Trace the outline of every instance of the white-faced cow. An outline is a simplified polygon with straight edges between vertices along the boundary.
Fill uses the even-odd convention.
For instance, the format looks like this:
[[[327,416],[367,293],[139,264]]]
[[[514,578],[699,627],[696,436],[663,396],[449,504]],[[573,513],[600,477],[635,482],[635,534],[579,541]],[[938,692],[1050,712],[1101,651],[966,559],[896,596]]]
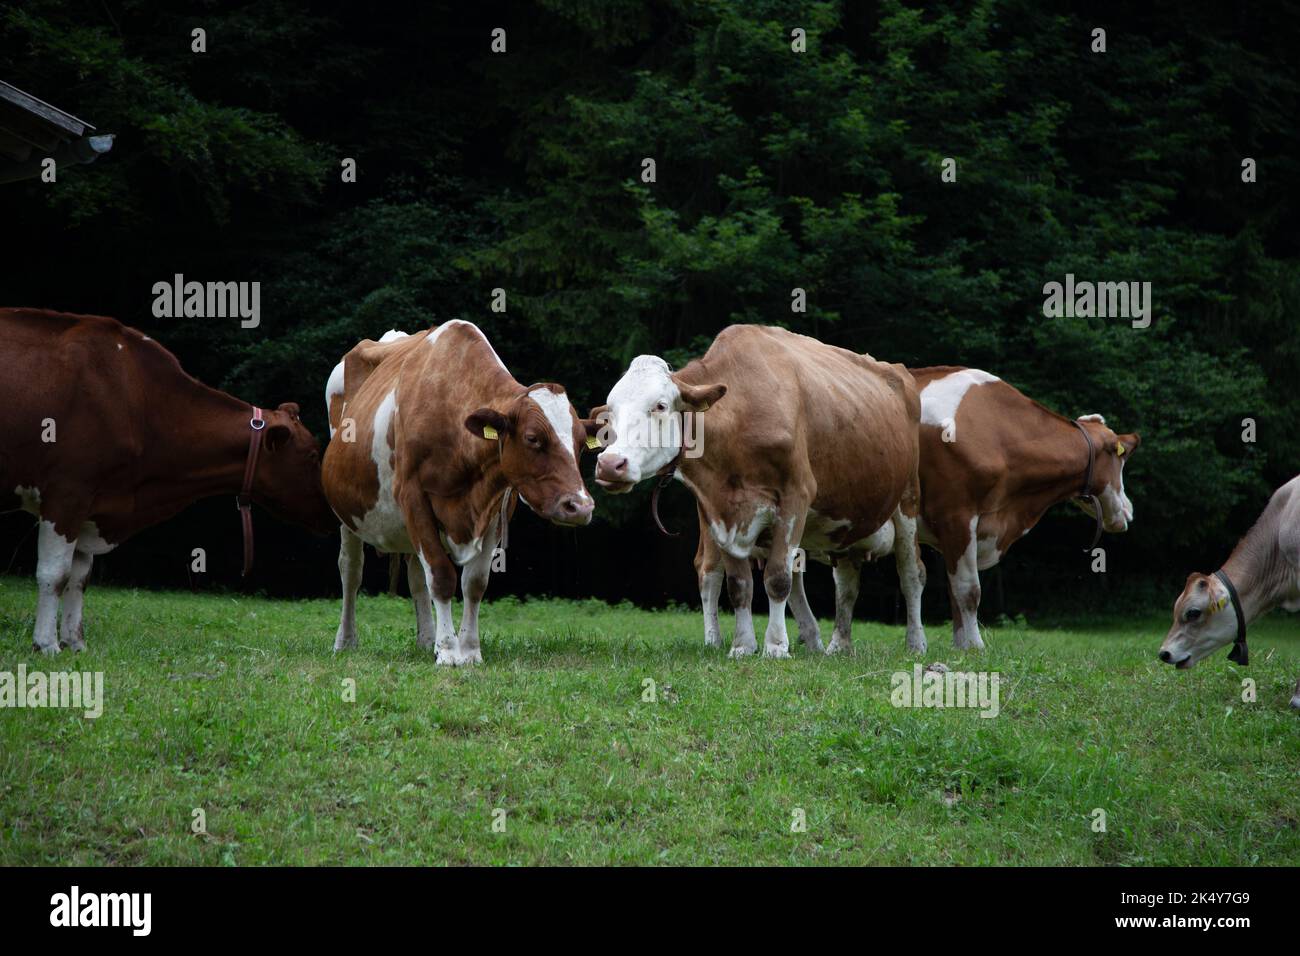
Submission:
[[[61,646],[84,649],[82,614],[84,590],[94,556],[106,553],[139,530],[161,522],[202,497],[237,494],[246,515],[249,500],[320,534],[335,525],[321,489],[319,445],[298,419],[298,406],[287,403],[267,412],[187,376],[172,353],[143,334],[110,318],[25,309],[2,309],[0,319],[0,510],[24,509],[39,518],[35,646],[45,653],[57,653]],[[245,573],[251,562],[251,519],[246,519]]]
[[[1123,487],[1123,466],[1141,441],[1136,434],[1116,435],[1098,414],[1070,420],[1041,406],[995,376],[981,370],[946,366],[910,370],[921,396],[919,540],[940,550],[945,559],[953,617],[954,645],[959,648],[983,648],[977,621],[980,593],[979,571],[994,567],[1012,545],[1031,530],[1051,506],[1073,499],[1109,532],[1125,531],[1134,511]],[[885,539],[869,550],[849,549],[834,534],[804,543],[809,558],[834,565],[836,604],[834,636],[828,651],[847,646],[863,560],[886,555],[892,542]],[[790,604],[806,646],[820,648],[817,622],[806,599],[802,572],[795,572]],[[717,550],[702,532],[697,564],[711,565]],[[710,609],[705,603],[706,641],[710,632]]]
[[[380,342],[365,340],[350,351],[331,376],[327,392],[332,437],[324,458],[323,483],[329,501],[342,524],[339,564],[343,596],[335,651],[356,646],[355,601],[363,566],[363,542],[391,554],[416,555],[419,562],[408,559],[408,579],[416,612],[418,645],[436,648],[437,665],[481,663],[477,615],[496,553],[518,498],[539,515],[563,526],[589,524],[595,506],[578,471],[578,458],[587,441],[587,431],[558,384],[522,385],[509,373],[482,332],[471,323],[455,320],[413,335],[390,331]],[[457,567],[463,568],[464,610],[459,634],[454,627],[451,602],[457,585]]]
[[[1241,540],[1221,568],[1212,574],[1191,573],[1174,606],[1173,623],[1159,651],[1159,659],[1180,669],[1189,669],[1214,651],[1230,643],[1235,644],[1229,658],[1242,665],[1248,664],[1246,634],[1248,625],[1278,606],[1288,611],[1300,610],[1300,476],[1286,483],[1274,493],[1257,522]],[[1292,707],[1300,710],[1300,683],[1298,679],[1290,702]]]
[[[626,492],[643,479],[672,473],[694,493],[701,517],[702,535],[713,546],[697,560],[707,644],[722,644],[716,615],[724,574],[737,622],[730,655],[740,657],[755,652],[750,558],[767,559],[763,576],[770,612],[763,653],[772,657],[789,657],[784,611],[791,594],[793,561],[798,545],[811,550],[832,546],[849,554],[895,552],[908,607],[908,646],[924,650],[919,608],[923,576],[916,541],[919,400],[907,370],[778,328],[740,325],[723,329],[704,356],[675,373],[660,357],[639,356],[592,416],[608,423],[600,432],[606,447],[597,460],[596,482],[609,492]],[[698,435],[695,447],[683,453],[690,433]],[[847,630],[833,647],[836,651],[849,642]],[[695,429],[683,416],[698,416]]]

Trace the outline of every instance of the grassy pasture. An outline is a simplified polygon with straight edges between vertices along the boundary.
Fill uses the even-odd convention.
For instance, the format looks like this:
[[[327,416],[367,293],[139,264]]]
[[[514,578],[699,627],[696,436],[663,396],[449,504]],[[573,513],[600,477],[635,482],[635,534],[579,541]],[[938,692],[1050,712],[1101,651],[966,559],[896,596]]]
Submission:
[[[483,667],[443,670],[416,646],[409,602],[385,596],[361,598],[358,651],[332,656],[336,601],[284,602],[241,596],[92,589],[87,606],[88,653],[47,660],[29,651],[36,587],[27,579],[0,578],[0,671],[74,669],[104,672],[106,702],[98,720],[67,710],[0,709],[0,864],[1169,864],[1293,864],[1300,856],[1300,720],[1286,705],[1300,668],[1300,642],[1283,614],[1251,631],[1251,666],[1238,670],[1221,654],[1184,674],[1154,660],[1168,612],[1065,629],[991,627],[984,654],[956,654],[945,625],[931,621],[928,661],[1001,674],[1000,716],[984,720],[976,710],[899,709],[890,704],[891,673],[912,668],[901,628],[858,622],[853,657],[732,661],[703,645],[698,611],[651,612],[593,602],[496,600],[483,609]],[[1258,684],[1258,702],[1242,703],[1241,679]],[[196,807],[206,814],[206,834],[191,832]],[[1106,812],[1106,832],[1092,830],[1096,808]],[[643,701],[645,679],[655,681],[656,702]],[[804,811],[806,831],[791,832],[796,809]],[[504,833],[492,829],[496,809],[504,810]],[[355,702],[343,699],[348,679],[355,681]]]

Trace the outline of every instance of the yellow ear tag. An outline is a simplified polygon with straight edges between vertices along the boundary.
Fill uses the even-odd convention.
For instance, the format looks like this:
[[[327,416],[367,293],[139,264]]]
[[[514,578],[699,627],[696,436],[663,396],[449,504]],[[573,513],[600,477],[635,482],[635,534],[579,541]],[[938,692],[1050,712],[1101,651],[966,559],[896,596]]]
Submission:
[[[491,426],[483,426],[483,438],[490,440],[498,440],[498,433],[496,429]]]
[[[594,450],[602,446],[600,442],[595,436],[588,436],[586,439],[586,447],[591,450]]]
[[[1117,442],[1116,451],[1117,456],[1121,457],[1125,454],[1126,450],[1125,446],[1121,442]]]
[[[1226,605],[1229,599],[1225,596],[1213,605],[1209,606],[1208,610],[1209,614],[1213,614],[1222,610]]]

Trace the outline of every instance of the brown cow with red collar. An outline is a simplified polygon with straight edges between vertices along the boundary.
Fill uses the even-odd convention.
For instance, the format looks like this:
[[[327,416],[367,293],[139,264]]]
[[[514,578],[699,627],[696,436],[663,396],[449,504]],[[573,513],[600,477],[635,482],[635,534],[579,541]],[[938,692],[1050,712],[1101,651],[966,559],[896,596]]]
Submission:
[[[413,335],[391,331],[379,341],[366,340],[350,351],[331,376],[327,391],[332,438],[324,459],[323,480],[326,495],[342,523],[339,564],[343,595],[335,651],[356,646],[355,599],[361,578],[364,542],[390,554],[408,554],[408,579],[417,616],[418,645],[436,648],[437,665],[481,663],[478,623],[479,606],[517,496],[533,511],[559,525],[586,525],[595,507],[578,471],[578,459],[589,435],[560,386],[547,383],[526,387],[514,380],[482,332],[470,322],[455,320]],[[464,611],[459,634],[451,618],[458,566],[463,568]]]
[[[110,318],[25,309],[0,310],[0,510],[25,509],[38,517],[38,601],[33,644],[46,654],[58,653],[60,646],[83,650],[82,610],[85,586],[94,556],[107,553],[135,532],[165,520],[200,498],[242,492],[255,407],[187,376],[171,353],[145,335]],[[321,490],[319,445],[298,419],[298,406],[287,403],[267,413],[249,497],[286,519],[325,534],[333,524]]]

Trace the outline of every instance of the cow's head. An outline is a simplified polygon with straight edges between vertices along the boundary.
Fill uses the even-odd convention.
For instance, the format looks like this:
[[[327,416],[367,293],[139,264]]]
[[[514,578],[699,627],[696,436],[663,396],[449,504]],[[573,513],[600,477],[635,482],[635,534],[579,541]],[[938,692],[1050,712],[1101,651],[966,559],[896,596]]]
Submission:
[[[606,405],[592,410],[591,417],[600,424],[599,433],[604,449],[597,459],[596,482],[611,493],[626,493],[640,480],[654,475],[677,458],[682,449],[687,431],[683,416],[703,412],[723,397],[727,390],[725,385],[689,385],[672,373],[667,363],[657,356],[642,355],[636,358],[624,375],[609,393]]]
[[[1094,449],[1092,477],[1089,491],[1101,502],[1103,526],[1107,532],[1118,533],[1126,531],[1134,515],[1133,505],[1124,490],[1123,467],[1140,444],[1140,437],[1136,434],[1118,435],[1106,425],[1102,415],[1093,414],[1078,417],[1077,421],[1088,433]],[[1091,504],[1075,499],[1081,509],[1095,517],[1095,512]]]
[[[294,403],[284,403],[274,410],[263,411],[266,424],[253,482],[252,495],[254,500],[280,518],[307,528],[319,534],[327,534],[336,529],[339,522],[330,507],[322,490],[320,444],[299,419],[299,406]]]
[[[1161,646],[1158,659],[1182,669],[1189,668],[1216,650],[1233,642],[1237,634],[1237,617],[1227,589],[1217,576],[1193,573],[1188,576],[1184,589],[1175,602],[1173,623]]]
[[[482,407],[466,418],[465,427],[479,438],[498,443],[501,468],[507,481],[527,506],[541,516],[561,525],[587,525],[591,520],[595,505],[581,478],[577,462],[587,444],[588,426],[577,415],[561,386],[549,382],[530,387],[503,410]]]

